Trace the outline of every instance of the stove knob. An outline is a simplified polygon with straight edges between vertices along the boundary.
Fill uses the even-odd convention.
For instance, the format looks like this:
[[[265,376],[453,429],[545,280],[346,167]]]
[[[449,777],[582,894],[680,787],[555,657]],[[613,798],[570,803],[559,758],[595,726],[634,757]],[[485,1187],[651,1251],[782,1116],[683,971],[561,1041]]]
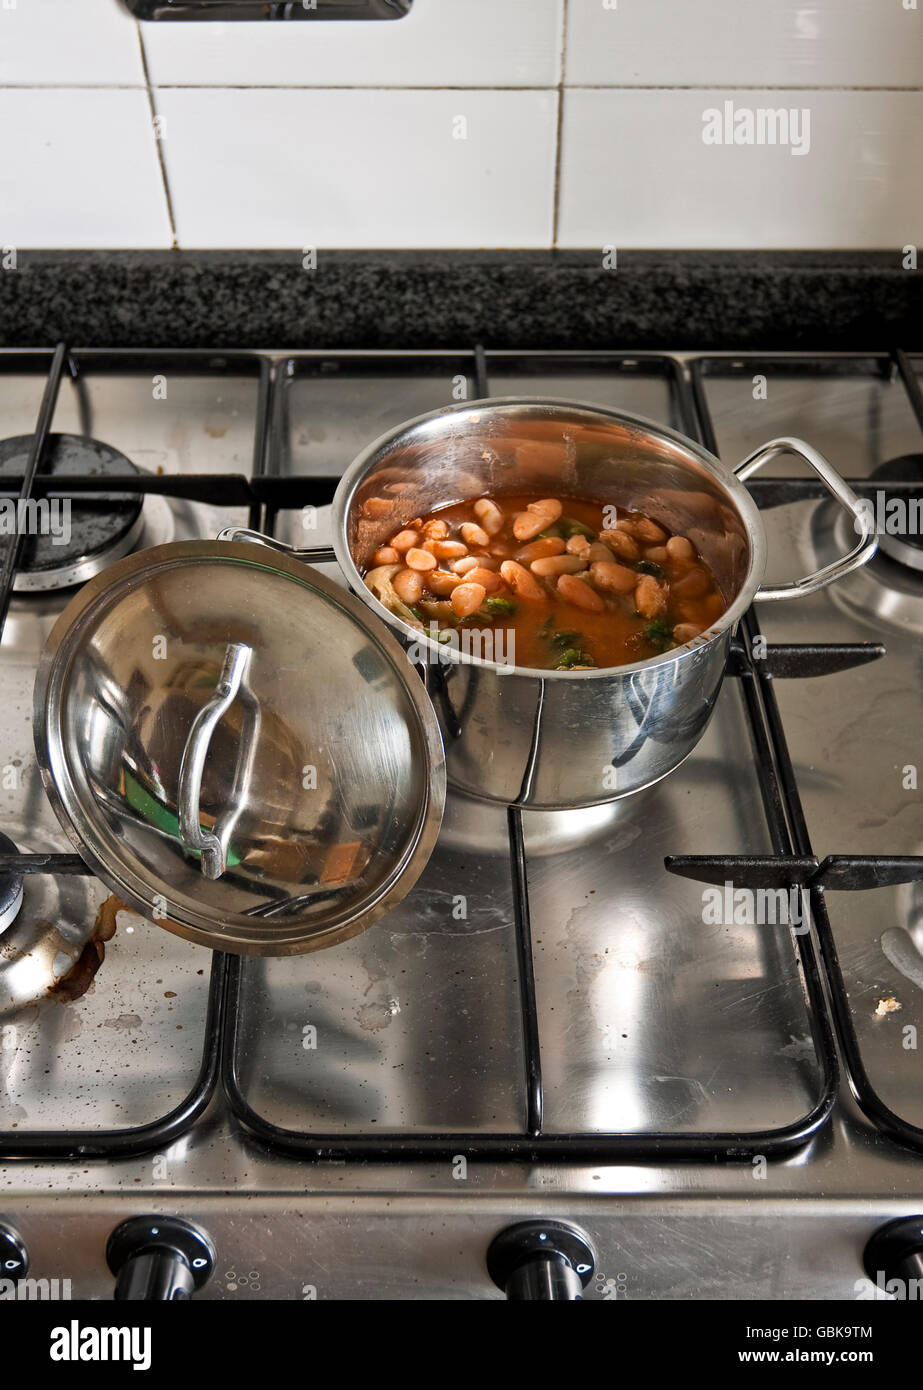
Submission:
[[[587,1238],[576,1229],[562,1222],[533,1220],[508,1227],[495,1237],[487,1253],[487,1268],[492,1279],[511,1301],[579,1301],[594,1272],[595,1256]]]
[[[109,1268],[117,1276],[114,1296],[117,1301],[165,1301],[188,1300],[196,1290],[204,1285],[214,1270],[215,1252],[208,1236],[186,1221],[176,1217],[145,1216],[132,1218],[122,1223],[111,1234],[105,1251]]]
[[[26,1247],[15,1230],[4,1224],[0,1224],[0,1278],[15,1281],[25,1277],[28,1271],[29,1261]]]
[[[907,1292],[909,1287],[923,1290],[923,1215],[896,1219],[876,1231],[866,1245],[863,1258],[866,1273],[871,1282],[887,1290],[889,1281],[896,1281],[905,1298],[915,1296]],[[910,1285],[911,1280],[918,1281],[915,1285]]]

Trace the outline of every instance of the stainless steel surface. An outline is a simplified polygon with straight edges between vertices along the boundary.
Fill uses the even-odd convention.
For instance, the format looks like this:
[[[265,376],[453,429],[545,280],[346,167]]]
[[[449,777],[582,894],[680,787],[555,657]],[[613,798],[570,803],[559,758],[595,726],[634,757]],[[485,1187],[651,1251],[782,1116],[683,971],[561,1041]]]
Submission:
[[[123,1218],[147,1211],[176,1211],[210,1232],[218,1252],[216,1275],[196,1297],[237,1302],[260,1299],[502,1298],[484,1267],[489,1241],[511,1222],[540,1215],[570,1220],[589,1233],[599,1258],[589,1299],[860,1299],[869,1295],[861,1259],[867,1239],[883,1222],[921,1210],[923,1159],[879,1137],[859,1113],[844,1082],[832,1123],[790,1159],[726,1164],[315,1163],[271,1153],[238,1131],[220,1098],[184,1138],[149,1156],[106,1162],[0,1164],[0,1213],[27,1241],[35,1278],[71,1278],[73,1297],[111,1298],[105,1242]],[[770,850],[737,682],[726,680],[704,738],[674,775],[637,797],[580,812],[524,812],[549,1125],[553,1128],[756,1126],[790,1119],[804,1108],[815,1081],[801,984],[785,927],[705,926],[700,887],[663,873],[663,854]],[[502,811],[453,793],[434,858],[411,895],[366,935],[317,956],[244,961],[242,1065],[247,1097],[275,1120],[328,1131],[521,1126],[523,1106],[510,881]],[[923,847],[923,805],[904,768],[919,764],[923,583],[884,556],[797,604],[765,604],[758,615],[770,641],[885,641],[884,660],[834,677],[774,682],[816,852],[919,853]],[[208,960],[198,949],[123,912],[91,989],[70,1004],[49,997],[0,1019],[0,1129],[122,1126],[156,1119],[188,1092],[201,1051]],[[919,447],[919,431],[899,385],[871,363],[860,375],[832,375],[727,357],[728,375],[705,379],[723,458],[731,465],[771,435],[806,435],[848,476],[866,476],[884,459]],[[909,954],[886,953],[886,934],[901,930],[922,954],[923,897],[908,888],[826,895],[865,1061],[884,1099],[908,1119],[923,1124],[920,1052],[904,1043],[923,1023],[923,993]],[[302,356],[310,376],[292,378],[283,455],[301,472],[349,462],[359,438],[452,396],[457,360],[431,355],[404,388],[399,366],[374,394],[338,354],[345,414],[327,403],[323,354]],[[149,378],[134,395],[131,380],[99,381],[93,403],[116,429],[94,429],[143,464],[130,439],[169,468],[247,470],[246,383],[232,396],[242,415],[220,439],[204,428],[225,385],[171,379],[169,399],[151,406]],[[15,602],[0,651],[3,742],[0,827],[24,849],[69,848],[44,796],[31,748],[30,697],[38,654],[61,601]],[[534,378],[523,354],[490,354],[493,389],[581,396],[683,425],[662,379],[640,362],[633,375],[562,356],[547,378]],[[764,511],[773,584],[830,563],[855,541],[849,520],[834,503],[805,502]],[[107,893],[95,879],[84,882],[89,904],[32,912],[30,891],[52,881],[30,875],[19,923],[46,915],[79,936]],[[328,509],[306,533],[300,510],[280,514],[278,534],[295,545],[332,537]],[[8,434],[31,428],[28,413],[9,419],[11,392],[0,393],[0,430]],[[200,535],[247,520],[205,508]],[[768,374],[767,399],[753,399],[753,373]],[[902,1009],[877,1018],[877,1000],[890,996]],[[803,471],[803,462],[780,458],[772,472]]]
[[[120,899],[164,927],[200,944],[241,953],[286,954],[329,946],[364,930],[400,900],[426,863],[438,833],[444,798],[444,763],[438,727],[422,686],[394,639],[356,600],[300,562],[254,545],[195,541],[155,548],[118,562],[82,589],[58,620],[43,651],[34,688],[35,738],[47,794],[75,847]],[[198,823],[200,801],[213,828],[193,846],[190,816]],[[194,863],[189,850],[218,844],[218,862]],[[228,676],[229,655],[246,651],[246,672],[231,659],[238,684]],[[233,832],[233,872],[224,872],[226,841]]]
[[[739,482],[781,452],[794,452],[807,461],[864,528],[859,546],[842,561],[791,585],[762,591],[761,598],[783,598],[813,592],[868,561],[877,543],[854,497],[827,461],[797,438],[773,441],[730,473],[704,449],[678,433],[637,416],[557,399],[521,396],[448,406],[391,429],[368,446],[345,472],[333,501],[333,539],[338,561],[352,589],[395,630],[427,669],[427,681],[443,732],[449,781],[464,792],[496,802],[546,810],[586,807],[623,797],[658,782],[688,757],[710,719],[726,665],[730,634],[759,591],[766,564],[765,533],[758,509]],[[412,518],[452,502],[513,492],[525,486],[555,495],[583,496],[648,513],[675,533],[688,536],[712,571],[728,605],[724,614],[706,631],[680,647],[642,661],[607,670],[538,671],[487,660],[436,641],[391,612],[361,579],[376,549]]]

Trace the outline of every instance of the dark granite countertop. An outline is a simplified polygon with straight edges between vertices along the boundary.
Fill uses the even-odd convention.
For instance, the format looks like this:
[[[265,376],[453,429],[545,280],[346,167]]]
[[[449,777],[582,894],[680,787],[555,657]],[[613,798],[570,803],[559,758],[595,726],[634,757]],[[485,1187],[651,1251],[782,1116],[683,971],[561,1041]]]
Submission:
[[[903,269],[901,252],[619,252],[617,269],[603,269],[601,252],[318,251],[316,269],[303,269],[301,252],[20,251],[14,267],[0,269],[0,346],[42,346],[63,338],[73,346],[158,347],[466,347],[478,341],[490,347],[863,350],[923,346],[923,271]]]

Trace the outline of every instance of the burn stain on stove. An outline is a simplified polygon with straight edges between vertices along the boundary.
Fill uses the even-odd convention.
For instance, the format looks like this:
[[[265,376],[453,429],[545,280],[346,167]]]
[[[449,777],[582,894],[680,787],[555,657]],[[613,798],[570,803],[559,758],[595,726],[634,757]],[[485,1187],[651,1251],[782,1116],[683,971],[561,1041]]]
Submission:
[[[143,1027],[143,1021],[139,1014],[123,1014],[115,1018],[107,1019],[103,1021],[102,1026],[120,1031],[131,1031]]]
[[[128,910],[127,905],[115,896],[111,895],[99,905],[91,935],[68,973],[51,985],[47,991],[48,996],[63,1002],[74,1002],[87,992],[105,958],[105,943],[111,940],[116,931],[118,910]],[[40,924],[52,930],[52,923]]]

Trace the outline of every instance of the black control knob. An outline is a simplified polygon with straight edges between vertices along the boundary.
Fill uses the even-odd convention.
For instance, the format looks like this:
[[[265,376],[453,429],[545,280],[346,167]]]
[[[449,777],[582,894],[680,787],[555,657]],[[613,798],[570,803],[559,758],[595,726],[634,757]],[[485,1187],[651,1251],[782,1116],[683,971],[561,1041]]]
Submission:
[[[919,1215],[898,1219],[882,1227],[872,1235],[865,1248],[863,1261],[867,1276],[874,1284],[901,1297],[899,1290],[903,1288],[903,1297],[920,1296],[909,1293],[908,1289],[923,1290],[923,1216]],[[894,1283],[895,1289],[888,1289],[888,1283]]]
[[[188,1222],[178,1217],[145,1216],[132,1218],[124,1222],[113,1231],[107,1244],[106,1255],[109,1268],[117,1276],[114,1296],[117,1301],[164,1301],[187,1300],[204,1285],[214,1270],[215,1252],[209,1237]]]
[[[595,1256],[587,1238],[575,1228],[562,1222],[537,1220],[522,1223],[506,1228],[495,1237],[487,1253],[487,1268],[492,1279],[511,1301],[579,1301],[594,1272]]]
[[[0,1224],[0,1278],[15,1281],[25,1277],[28,1271],[29,1263],[26,1247],[16,1231],[4,1224]]]

